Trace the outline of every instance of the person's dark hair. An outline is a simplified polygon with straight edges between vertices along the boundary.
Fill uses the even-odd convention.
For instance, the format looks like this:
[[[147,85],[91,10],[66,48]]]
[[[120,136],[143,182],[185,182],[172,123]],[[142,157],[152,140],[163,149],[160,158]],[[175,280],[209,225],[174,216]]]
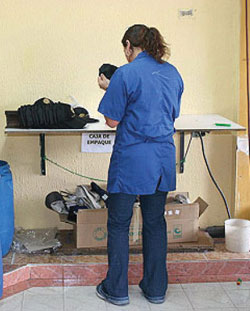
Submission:
[[[158,62],[163,63],[164,61],[162,58],[165,56],[167,59],[170,55],[170,50],[159,31],[155,27],[150,27],[150,28],[145,25],[141,24],[135,24],[127,29],[122,39],[122,43],[125,48],[127,44],[128,39],[133,47],[139,47],[144,50],[150,55],[158,61]]]

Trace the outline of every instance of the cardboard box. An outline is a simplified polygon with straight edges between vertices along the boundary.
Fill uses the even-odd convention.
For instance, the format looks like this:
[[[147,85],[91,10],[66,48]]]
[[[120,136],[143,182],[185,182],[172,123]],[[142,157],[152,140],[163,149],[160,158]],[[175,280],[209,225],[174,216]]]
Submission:
[[[177,194],[182,194],[188,198],[188,193],[172,193],[168,195],[167,203],[165,209],[165,215],[167,222],[167,227],[168,243],[187,242],[198,241],[199,219],[200,215],[205,211],[208,205],[205,201],[198,197],[194,202],[186,204],[179,204],[173,203],[174,196]]]
[[[84,210],[79,210],[77,216],[77,223],[75,224],[66,220],[66,215],[60,215],[61,221],[70,223],[74,225],[74,233],[76,245],[77,248],[87,248],[107,246],[107,222],[108,210],[105,208],[101,209],[97,209],[93,210],[92,209]],[[131,222],[129,233],[129,245],[142,245],[142,220],[141,211],[139,207],[139,204],[135,203],[134,208],[133,216]]]
[[[177,204],[173,203],[173,198],[177,193],[170,193],[167,200],[165,215],[167,224],[168,243],[185,242],[198,241],[199,217],[207,207],[207,203],[200,198],[197,198],[193,203],[187,204]],[[95,248],[107,246],[107,220],[108,210],[105,208],[102,209],[92,210],[78,210],[77,224],[67,221],[67,215],[60,215],[61,221],[70,223],[74,225],[74,233],[77,248]],[[142,245],[142,217],[138,202],[136,203],[134,209],[133,217],[132,217],[129,234],[129,245]],[[183,194],[188,198],[188,193],[178,193],[179,194]]]

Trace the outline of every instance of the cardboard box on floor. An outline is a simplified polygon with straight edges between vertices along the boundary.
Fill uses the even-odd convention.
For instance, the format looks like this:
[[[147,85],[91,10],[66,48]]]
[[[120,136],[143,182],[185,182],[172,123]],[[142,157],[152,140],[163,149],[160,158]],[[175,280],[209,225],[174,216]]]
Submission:
[[[66,222],[70,223],[74,225],[74,234],[77,248],[95,248],[100,247],[107,246],[107,221],[108,211],[107,208],[97,209],[79,210],[77,216],[77,222],[76,224],[70,221],[67,221],[67,215],[60,215],[60,219],[62,222]],[[141,211],[138,203],[134,203],[133,216],[131,222],[129,232],[129,245],[142,245],[142,220]]]
[[[106,208],[98,210],[82,210],[78,212],[77,219],[77,224],[75,229],[76,237],[76,244],[77,248],[107,246],[107,217],[108,213]],[[142,242],[142,221],[141,212],[138,204],[135,204],[132,218],[131,223],[129,230],[129,245],[140,245]]]
[[[183,194],[188,198],[188,193],[169,193],[167,201],[165,215],[167,222],[167,227],[168,243],[185,242],[198,241],[199,217],[209,205],[199,197],[194,202],[187,204],[177,204],[172,202],[175,195],[178,194]],[[92,248],[102,247],[107,245],[107,208],[92,210],[78,210],[77,223],[75,224],[67,220],[67,215],[60,215],[61,221],[70,223],[74,225],[74,233],[77,248]],[[140,209],[136,203],[134,207],[134,211],[129,232],[129,245],[142,245],[142,218]]]
[[[204,200],[199,197],[192,203],[184,204],[178,204],[174,203],[174,197],[178,194],[184,195],[188,199],[190,194],[182,192],[173,192],[168,194],[167,203],[165,207],[165,215],[167,222],[167,229],[168,243],[187,242],[192,242],[198,240],[199,218],[201,216],[208,206],[208,205]]]

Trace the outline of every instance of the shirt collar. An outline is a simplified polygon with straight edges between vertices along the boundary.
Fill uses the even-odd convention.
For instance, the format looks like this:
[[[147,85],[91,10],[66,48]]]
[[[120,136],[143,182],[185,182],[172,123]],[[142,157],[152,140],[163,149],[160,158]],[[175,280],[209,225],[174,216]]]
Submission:
[[[134,60],[137,60],[148,56],[148,53],[145,51],[143,51],[139,53]]]

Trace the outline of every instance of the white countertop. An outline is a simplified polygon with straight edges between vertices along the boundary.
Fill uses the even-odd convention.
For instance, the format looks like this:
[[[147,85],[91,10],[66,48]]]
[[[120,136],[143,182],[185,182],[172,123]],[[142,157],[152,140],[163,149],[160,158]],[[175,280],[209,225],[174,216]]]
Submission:
[[[246,130],[244,127],[222,116],[215,114],[204,114],[200,115],[194,114],[185,114],[176,119],[175,125],[176,131],[242,131]],[[10,128],[5,128],[5,133],[19,133],[34,134],[49,133],[53,134],[66,133],[70,134],[71,133],[97,132],[115,132],[115,129],[112,129],[106,125],[104,119],[100,119],[100,121],[96,123],[90,123],[86,125],[83,129],[32,129]],[[226,124],[230,124],[230,126],[216,126],[215,123]]]

